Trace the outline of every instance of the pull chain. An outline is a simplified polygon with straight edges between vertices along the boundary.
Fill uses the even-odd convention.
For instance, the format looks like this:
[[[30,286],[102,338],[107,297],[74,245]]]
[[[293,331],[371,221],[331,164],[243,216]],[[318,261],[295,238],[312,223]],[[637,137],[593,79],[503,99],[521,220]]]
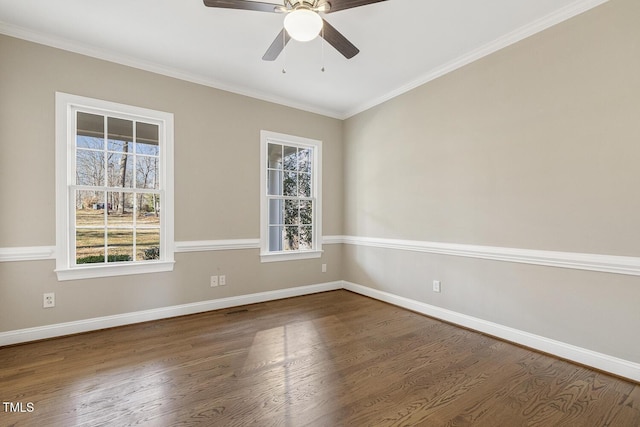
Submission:
[[[282,33],[283,35],[283,64],[282,73],[285,74],[287,73],[286,68],[287,59],[286,44],[286,30],[283,29]]]
[[[324,46],[325,42],[324,35],[324,23],[321,29],[321,64],[322,62],[321,72],[325,72],[325,68],[324,63],[325,65],[324,56]]]

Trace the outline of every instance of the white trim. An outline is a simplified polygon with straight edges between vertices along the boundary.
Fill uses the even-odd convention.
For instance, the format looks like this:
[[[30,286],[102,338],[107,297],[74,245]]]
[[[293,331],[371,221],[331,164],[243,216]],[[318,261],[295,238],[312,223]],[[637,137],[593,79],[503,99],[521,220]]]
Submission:
[[[55,270],[58,280],[63,281],[108,277],[123,276],[136,274],[157,273],[173,271],[175,261],[147,261],[147,262],[124,264],[116,263],[97,266],[93,265],[83,265],[72,268]]]
[[[432,242],[350,236],[332,235],[322,237],[323,245],[342,244],[441,254],[546,266],[631,275],[640,275],[640,257],[634,257],[537,250]],[[210,251],[260,249],[260,239],[230,239],[226,240],[189,241],[175,242],[175,252],[180,253]],[[31,261],[55,259],[55,246],[37,246],[35,247],[10,247],[0,248],[0,262]]]
[[[350,236],[332,235],[322,237],[323,245],[342,244],[441,254],[537,265],[639,276],[640,272],[640,257],[634,257],[537,250],[432,242]],[[260,249],[260,239],[230,239],[226,240],[189,241],[175,242],[175,252],[180,253],[209,251]],[[0,248],[0,262],[31,261],[55,259],[55,246],[37,246],[35,247],[10,247]]]
[[[298,136],[283,134],[261,129],[260,135],[260,250],[261,262],[289,261],[299,259],[317,258],[321,256],[323,243],[322,232],[322,168],[323,164],[322,157],[322,141]],[[269,224],[267,186],[267,147],[269,143],[313,149],[312,168],[312,195],[314,203],[312,225],[313,223],[313,248],[309,250],[291,251],[286,253],[282,252],[269,252]]]
[[[175,242],[175,253],[201,252],[235,250],[260,249],[260,238],[252,239],[235,239],[213,240],[191,241],[179,241]],[[55,259],[56,246],[36,246],[34,247],[0,247],[0,262],[28,261],[47,260]],[[328,236],[323,238],[323,244],[338,244],[342,243],[342,236]],[[336,241],[335,237],[339,238]]]
[[[331,235],[329,236],[323,236],[323,244],[343,244],[344,242],[344,236],[338,235]]]
[[[0,262],[27,261],[46,260],[55,259],[55,246],[37,246],[33,247],[10,247],[0,248]]]
[[[468,328],[562,358],[630,379],[634,381],[640,381],[640,364],[572,345],[470,316],[386,292],[349,282],[343,282],[344,289],[382,301],[451,323]]]
[[[449,243],[379,238],[350,236],[341,236],[342,243],[359,246],[372,247],[458,256],[529,264],[601,272],[640,276],[640,257],[636,257],[566,252],[512,248]],[[337,236],[333,237],[337,241]]]
[[[191,252],[212,251],[231,250],[254,249],[260,249],[260,239],[230,239],[228,240],[217,240],[195,241],[181,241],[175,243],[175,252]]]
[[[3,346],[91,331],[137,323],[203,312],[280,299],[342,289],[342,282],[338,281],[257,293],[179,305],[102,317],[88,319],[4,332],[0,332],[0,346]]]
[[[173,192],[174,170],[174,130],[173,123],[174,117],[171,113],[59,92],[55,92],[55,103],[56,203],[56,273],[59,281],[158,272],[172,271],[174,262],[174,205]],[[74,238],[73,198],[69,194],[70,185],[74,183],[75,155],[74,141],[75,129],[75,114],[77,110],[90,111],[100,114],[119,116],[124,115],[158,124],[159,129],[160,159],[160,185],[158,191],[161,195],[162,213],[160,220],[161,249],[159,262],[150,261],[127,264],[96,264],[76,266],[72,242]]]
[[[521,27],[451,61],[430,71],[413,81],[381,96],[359,105],[343,113],[341,119],[346,119],[376,106],[449,73],[531,36],[609,1],[610,0],[578,0],[542,18]]]
[[[448,322],[484,333],[565,359],[636,381],[640,381],[640,364],[554,340],[414,300],[346,281],[337,281],[224,298],[102,317],[29,328],[4,332],[0,332],[0,346],[9,345],[132,324],[262,302],[340,289],[344,289]]]

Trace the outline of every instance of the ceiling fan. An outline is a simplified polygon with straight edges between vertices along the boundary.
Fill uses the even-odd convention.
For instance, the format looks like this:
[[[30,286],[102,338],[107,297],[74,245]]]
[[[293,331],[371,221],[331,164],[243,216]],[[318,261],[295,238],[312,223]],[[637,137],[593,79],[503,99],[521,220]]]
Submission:
[[[205,5],[209,7],[250,10],[286,14],[283,29],[274,40],[261,59],[271,62],[277,58],[291,38],[300,41],[310,41],[319,35],[346,58],[350,59],[360,52],[355,46],[338,31],[319,15],[321,13],[326,14],[379,2],[387,0],[284,0],[283,5],[251,0],[203,0]]]

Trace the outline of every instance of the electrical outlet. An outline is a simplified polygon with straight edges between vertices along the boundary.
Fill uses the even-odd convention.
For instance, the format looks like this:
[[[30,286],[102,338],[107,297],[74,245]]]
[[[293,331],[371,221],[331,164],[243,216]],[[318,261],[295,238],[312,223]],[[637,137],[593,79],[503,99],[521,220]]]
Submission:
[[[441,292],[441,282],[437,280],[434,280],[433,283],[433,291],[438,293]]]
[[[226,276],[224,275],[220,275],[219,278],[219,282],[220,286],[226,286]]]
[[[327,264],[322,264],[321,267],[321,271],[322,273],[326,273],[327,271]]]
[[[43,296],[43,308],[51,308],[55,307],[55,293],[44,293]]]
[[[213,287],[217,287],[219,283],[219,279],[217,275],[216,277],[215,275],[210,277],[210,286]]]

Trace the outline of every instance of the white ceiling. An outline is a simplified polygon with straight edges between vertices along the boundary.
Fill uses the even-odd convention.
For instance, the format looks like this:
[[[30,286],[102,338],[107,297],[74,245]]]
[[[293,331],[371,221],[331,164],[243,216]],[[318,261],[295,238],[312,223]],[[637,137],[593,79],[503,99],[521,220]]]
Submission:
[[[391,0],[324,15],[326,19],[360,49],[360,53],[348,61],[330,46],[324,44],[324,64],[326,72],[321,72],[323,47],[320,39],[305,43],[291,41],[276,62],[267,62],[260,59],[282,27],[283,15],[254,11],[208,8],[199,0],[0,0],[0,33],[81,53],[338,118],[346,118],[450,71],[607,1],[606,0]],[[286,66],[287,74],[280,72]]]

